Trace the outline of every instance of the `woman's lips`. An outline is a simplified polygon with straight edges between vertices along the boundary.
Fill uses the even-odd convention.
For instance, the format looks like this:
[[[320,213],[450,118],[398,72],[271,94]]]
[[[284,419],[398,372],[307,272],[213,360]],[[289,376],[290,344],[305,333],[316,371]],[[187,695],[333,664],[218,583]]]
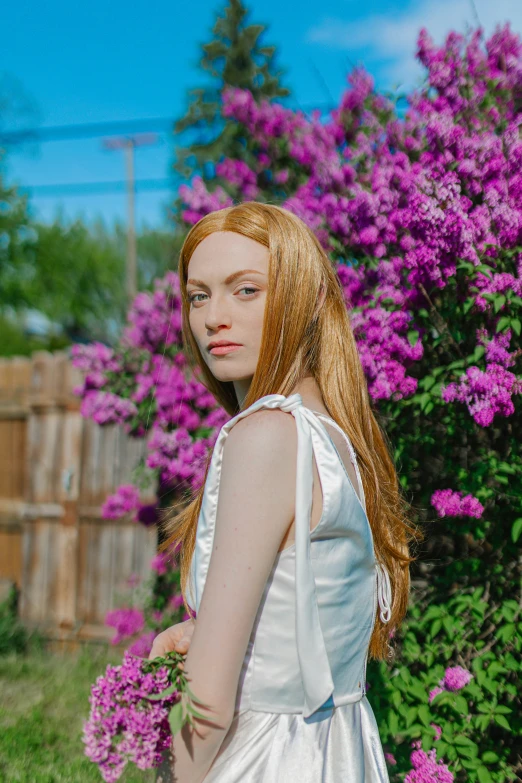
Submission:
[[[210,349],[210,353],[217,355],[221,355],[229,353],[241,347],[241,345],[235,344],[229,344],[231,345],[217,346]]]

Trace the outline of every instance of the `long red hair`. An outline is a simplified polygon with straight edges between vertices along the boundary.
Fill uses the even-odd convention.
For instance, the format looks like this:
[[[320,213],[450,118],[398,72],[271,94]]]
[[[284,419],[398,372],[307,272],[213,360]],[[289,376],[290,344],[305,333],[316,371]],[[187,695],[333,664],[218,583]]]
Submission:
[[[201,241],[215,231],[233,231],[260,243],[269,250],[269,265],[267,299],[271,305],[265,308],[259,360],[243,408],[248,407],[267,394],[289,395],[306,374],[314,375],[329,414],[348,435],[356,452],[365,493],[368,517],[373,535],[375,555],[386,567],[390,576],[393,599],[390,622],[385,624],[377,617],[370,641],[369,656],[381,660],[391,657],[390,632],[399,626],[406,614],[410,587],[409,563],[416,559],[410,555],[409,543],[424,536],[409,520],[410,507],[402,496],[389,444],[374,415],[341,284],[332,263],[311,229],[293,213],[279,206],[254,202],[244,202],[206,215],[189,230],[180,252],[179,270],[182,304],[182,326],[185,349],[193,364],[201,367],[203,383],[231,417],[240,411],[232,382],[221,382],[212,375],[189,328],[189,302],[187,294],[188,265],[194,251]],[[176,548],[179,552],[181,587],[187,611],[186,594],[205,482],[186,506],[169,509],[163,521],[165,537],[160,549]],[[320,312],[316,312],[321,291],[325,297]],[[211,457],[209,453],[205,473],[206,480]]]

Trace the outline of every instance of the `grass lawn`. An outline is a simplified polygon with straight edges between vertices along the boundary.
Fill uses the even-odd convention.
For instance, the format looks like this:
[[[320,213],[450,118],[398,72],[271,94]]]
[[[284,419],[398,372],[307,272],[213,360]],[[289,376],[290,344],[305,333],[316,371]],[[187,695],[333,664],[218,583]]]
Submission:
[[[94,647],[75,654],[61,655],[35,650],[25,655],[11,654],[0,659],[0,783],[104,783],[97,767],[85,757],[81,738],[83,722],[88,716],[90,708],[88,700],[91,685],[100,674],[104,673],[107,663],[119,663],[122,657],[113,650]],[[153,783],[156,774],[152,771],[143,772],[129,766],[120,779],[124,783]]]

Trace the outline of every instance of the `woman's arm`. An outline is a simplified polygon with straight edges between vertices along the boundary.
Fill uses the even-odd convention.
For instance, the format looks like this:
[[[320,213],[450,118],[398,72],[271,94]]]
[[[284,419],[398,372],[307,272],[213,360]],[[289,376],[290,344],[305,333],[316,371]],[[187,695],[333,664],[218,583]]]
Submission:
[[[214,542],[205,585],[189,650],[185,662],[185,670],[192,691],[210,710],[195,701],[195,709],[217,723],[218,727],[205,720],[195,719],[195,728],[187,727],[173,739],[173,779],[178,783],[202,783],[232,722],[240,673],[260,601],[282,540],[294,517],[296,476],[297,431],[293,417],[281,411],[256,411],[230,429],[224,448]]]

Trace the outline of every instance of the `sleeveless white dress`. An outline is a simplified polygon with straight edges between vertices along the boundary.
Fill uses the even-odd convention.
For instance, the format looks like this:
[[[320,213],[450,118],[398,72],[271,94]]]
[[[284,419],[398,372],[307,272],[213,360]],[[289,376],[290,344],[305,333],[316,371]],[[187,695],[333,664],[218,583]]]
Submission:
[[[190,574],[189,606],[197,613],[203,592],[213,543],[224,440],[236,422],[259,409],[281,409],[295,416],[298,438],[295,526],[295,543],[278,552],[259,607],[240,674],[233,722],[204,781],[214,783],[390,783],[377,724],[365,690],[368,647],[379,603],[382,621],[387,622],[391,612],[391,588],[387,570],[376,561],[371,530],[366,513],[364,493],[354,449],[346,434],[331,418],[304,407],[300,393],[289,395],[268,394],[224,424],[217,438],[205,486]],[[326,419],[345,436],[358,480],[361,501],[357,495],[338,452],[321,419]],[[310,531],[314,454],[323,493],[323,510],[319,523]]]

